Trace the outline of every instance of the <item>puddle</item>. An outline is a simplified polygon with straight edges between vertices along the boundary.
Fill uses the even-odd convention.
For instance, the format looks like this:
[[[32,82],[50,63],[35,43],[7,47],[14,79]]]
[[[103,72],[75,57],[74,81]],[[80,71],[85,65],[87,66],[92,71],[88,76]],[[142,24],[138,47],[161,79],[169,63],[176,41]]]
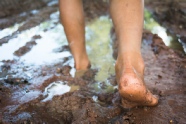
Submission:
[[[18,63],[22,65],[19,68],[14,66],[10,67],[14,70],[17,70],[17,75],[29,75],[30,79],[33,78],[36,70],[39,66],[37,65],[49,65],[61,62],[64,59],[62,58],[71,56],[71,53],[67,51],[57,52],[56,53],[56,49],[60,48],[63,46],[68,44],[63,28],[63,27],[60,23],[56,24],[59,20],[59,12],[56,12],[50,15],[51,20],[44,22],[37,26],[27,30],[21,32],[14,38],[10,39],[8,43],[4,43],[0,48],[0,61],[5,60],[13,60],[15,59],[19,61]],[[112,49],[110,45],[110,31],[112,24],[110,20],[107,16],[103,16],[96,19],[90,23],[86,27],[86,40],[87,46],[86,46],[91,63],[93,68],[95,68],[99,70],[96,76],[96,81],[98,82],[95,86],[99,87],[99,82],[106,81],[109,76],[114,73],[114,60],[112,56]],[[67,92],[75,91],[75,90],[79,89],[79,86],[69,86],[60,82],[52,82],[45,90],[44,95],[48,96],[42,101],[47,101],[51,99],[56,95],[61,95]],[[31,90],[25,93],[25,90],[13,93],[13,99],[19,99],[18,103],[23,103],[27,102],[36,98],[43,93],[39,92],[41,91]],[[36,43],[29,52],[19,57],[15,56],[13,53],[21,47],[25,46],[26,43],[31,41],[35,35],[42,37],[35,40]],[[64,65],[70,65],[72,68],[70,72],[73,77],[75,76],[74,61],[73,59],[69,59]],[[19,25],[16,25],[11,29],[8,28],[3,31],[6,35],[8,35],[15,31],[19,28]],[[28,89],[32,88],[36,89],[31,85],[37,85],[33,82],[28,88]],[[113,89],[110,84],[107,83],[107,89]],[[27,71],[21,74],[23,68],[26,68],[23,66],[27,66],[26,69]],[[6,34],[7,30],[11,32],[8,34]],[[0,37],[4,37],[3,33]],[[42,85],[38,81],[37,84]]]
[[[1,30],[0,31],[0,39],[4,37],[8,36],[15,32],[23,23],[21,24],[15,24],[14,26]]]
[[[96,19],[90,23],[86,26],[86,38],[87,42],[86,42],[89,59],[90,59],[92,67],[95,68],[99,69],[99,71],[96,76],[95,79],[98,81],[105,81],[110,75],[115,73],[114,68],[114,64],[115,62],[112,56],[112,50],[110,42],[110,30],[112,26],[112,23],[110,19],[106,16],[101,16],[101,17]]]
[[[59,20],[59,12],[56,12],[50,15],[51,20],[44,22],[37,26],[22,32],[15,38],[10,39],[8,43],[3,44],[0,48],[0,61],[5,60],[12,60],[16,59],[23,63],[24,66],[28,66],[28,68],[39,67],[36,65],[49,65],[61,62],[64,59],[62,58],[71,56],[71,53],[67,51],[55,52],[55,50],[63,46],[68,44],[63,28],[63,27],[60,23],[56,24]],[[94,86],[99,88],[99,82],[106,81],[109,76],[115,73],[114,69],[114,65],[115,61],[112,56],[112,48],[110,44],[110,30],[112,26],[112,23],[108,16],[102,16],[94,20],[90,23],[87,24],[86,29],[86,46],[91,63],[92,67],[99,70],[95,78],[98,83]],[[31,41],[34,36],[38,35],[42,38],[34,40],[36,43],[29,52],[19,57],[15,56],[13,53],[21,47],[25,46],[26,43]],[[69,59],[64,65],[70,65],[72,68],[70,72],[73,78],[75,76],[74,61],[73,59]],[[31,92],[24,95],[22,102],[26,99],[30,99],[35,98],[29,94],[38,94],[35,92]],[[110,89],[114,90],[108,82],[106,91],[110,91]],[[52,98],[52,95],[49,95],[44,102]],[[18,29],[18,25],[13,28],[12,32]],[[61,84],[54,84],[60,87],[62,88]],[[77,89],[73,85],[71,89]],[[51,90],[52,94],[55,94],[53,89]],[[68,90],[63,92],[68,92],[69,88],[65,86]],[[33,77],[33,74],[30,76]],[[31,70],[28,72],[32,72]]]
[[[145,29],[150,30],[152,33],[157,34],[162,38],[166,46],[167,46],[173,49],[179,50],[186,53],[186,49],[184,52],[183,45],[179,42],[179,38],[175,35],[168,33],[168,29],[167,31],[164,27],[160,26],[160,24],[154,20],[150,12],[146,10],[145,9],[144,16],[144,25]]]
[[[92,98],[94,102],[98,102],[98,96],[95,96],[95,94]]]
[[[59,2],[57,0],[54,0],[50,2],[46,5],[51,6],[55,5]]]
[[[16,97],[15,100],[18,100],[19,103],[25,103],[35,99],[39,97],[38,96],[42,93],[39,91],[31,91],[27,92],[23,92],[25,93],[21,92],[19,93],[24,94],[21,98],[18,99]]]
[[[29,84],[28,86],[19,88],[16,88],[16,86],[12,89],[16,90],[11,94],[11,98],[10,102],[16,103],[16,105],[17,105],[21,104],[26,103],[39,97],[40,94],[41,96],[42,92],[36,89],[31,88]]]
[[[180,39],[179,38],[179,42],[183,45],[183,48],[186,54],[186,43]]]
[[[79,87],[77,86],[69,86],[65,83],[61,81],[57,81],[59,82],[54,82],[50,84],[50,85],[46,87],[44,92],[43,95],[47,95],[47,97],[43,100],[41,101],[44,102],[45,102],[52,99],[54,96],[58,95],[62,95],[63,94],[71,91],[72,92],[79,89]]]
[[[67,45],[67,42],[65,34],[63,28],[61,24],[53,24],[57,21],[56,18],[59,17],[59,12],[57,12],[50,15],[51,19],[52,20],[44,22],[37,26],[33,28],[27,30],[20,33],[16,38],[10,39],[8,43],[4,44],[0,47],[0,61],[4,60],[8,60],[19,59],[19,58],[13,55],[14,52],[31,40],[33,36],[37,35],[41,36],[41,39],[37,39],[36,41],[37,45],[32,48],[30,52],[29,52],[25,55],[21,57],[20,58],[21,61],[24,61],[24,63],[31,64],[42,64],[51,63],[57,60],[61,59],[65,57],[71,56],[72,55],[68,52],[55,53],[54,50],[55,49],[64,46],[62,45]],[[18,26],[14,26],[13,30],[12,32],[18,28]],[[10,29],[8,28],[9,29],[4,29],[6,30]]]
[[[111,85],[109,81],[110,80],[105,80],[107,81],[99,82],[98,82],[92,85],[92,87],[93,87],[95,92],[104,93],[113,93],[115,90],[116,89],[118,88],[117,84],[116,86]]]
[[[66,52],[61,52],[57,53],[53,50],[67,44],[66,37],[64,36],[64,32],[62,27],[59,23],[56,27],[46,32],[40,32],[39,35],[43,38],[36,40],[37,45],[33,47],[31,51],[22,57],[21,56],[21,61],[25,61],[25,63],[40,64],[40,65],[42,64],[51,63],[57,60],[61,59],[65,57],[71,56],[70,52],[64,51]]]

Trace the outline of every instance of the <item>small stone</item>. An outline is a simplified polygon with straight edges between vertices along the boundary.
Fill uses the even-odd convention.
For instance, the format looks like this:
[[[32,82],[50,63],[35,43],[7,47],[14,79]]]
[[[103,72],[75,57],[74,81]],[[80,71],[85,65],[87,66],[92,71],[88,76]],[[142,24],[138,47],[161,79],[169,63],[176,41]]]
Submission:
[[[124,117],[123,115],[123,120],[125,120],[129,119],[129,118],[126,114]]]
[[[56,71],[57,73],[61,73],[61,69],[59,68],[57,68]]]
[[[158,75],[158,78],[161,79],[163,77],[160,75]]]
[[[170,120],[170,123],[173,123],[173,120]]]
[[[26,90],[26,93],[30,92],[27,88]]]
[[[20,79],[16,79],[16,83],[20,83],[22,81]]]

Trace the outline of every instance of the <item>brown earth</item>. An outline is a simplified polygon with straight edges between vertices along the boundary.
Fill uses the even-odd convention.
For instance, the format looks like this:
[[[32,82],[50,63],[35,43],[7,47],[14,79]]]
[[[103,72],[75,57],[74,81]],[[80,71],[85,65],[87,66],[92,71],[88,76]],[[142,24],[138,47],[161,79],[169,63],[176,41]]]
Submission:
[[[119,95],[117,89],[111,92],[104,92],[104,90],[107,86],[103,81],[99,92],[94,89],[93,85],[98,83],[94,78],[98,70],[94,69],[90,69],[81,78],[75,78],[71,76],[70,72],[72,68],[71,66],[64,64],[73,58],[72,56],[66,57],[61,60],[49,65],[44,64],[41,66],[32,66],[18,60],[3,60],[0,69],[0,123],[5,124],[16,124],[20,123],[27,124],[43,123],[70,124],[90,124],[108,124],[106,123],[115,124],[182,124],[186,123],[186,58],[184,53],[170,49],[165,45],[160,37],[148,31],[144,31],[143,36],[142,49],[141,49],[146,66],[145,75],[145,81],[148,88],[155,94],[159,95],[160,98],[159,103],[156,107],[138,107],[131,109],[126,109],[122,108]],[[42,22],[49,19],[50,14],[57,11],[57,4],[50,6],[40,7],[39,12],[29,17],[21,18],[17,15],[11,15],[2,19],[7,20],[7,26],[11,26],[8,24],[13,24],[10,18],[21,19],[17,22],[26,22],[11,35],[0,39],[0,44],[2,45],[8,43],[10,39],[17,37],[19,33],[36,26]],[[84,1],[87,21],[88,22],[101,15],[108,14],[107,2],[98,2],[97,0],[93,2]],[[45,102],[41,101],[48,97],[47,95],[42,95],[48,85],[54,82],[59,82],[62,81],[64,85],[75,86],[75,89],[62,95],[54,96],[51,100]],[[34,41],[43,37],[37,35],[32,37],[31,41],[26,43],[24,46],[15,51],[16,56],[20,57],[26,54],[36,46],[39,45]],[[114,28],[111,31],[112,46],[114,52],[112,57],[117,58],[117,40],[114,34]],[[38,90],[40,94],[35,98],[25,101],[24,97],[29,94],[33,94],[37,92]],[[61,46],[57,49],[53,52],[60,53],[69,50],[68,46]],[[112,86],[116,86],[115,75],[110,75],[108,81]],[[172,24],[171,21],[164,21],[160,19],[162,24]],[[156,3],[146,6],[152,9],[152,5],[158,4]],[[168,11],[169,9],[169,4],[165,4]],[[2,26],[0,20],[0,28],[6,28]],[[27,73],[33,74],[30,78]],[[176,22],[174,27],[179,27]],[[174,28],[170,28],[178,34]],[[180,32],[180,36],[185,31],[186,30]],[[179,18],[182,22],[182,18]]]

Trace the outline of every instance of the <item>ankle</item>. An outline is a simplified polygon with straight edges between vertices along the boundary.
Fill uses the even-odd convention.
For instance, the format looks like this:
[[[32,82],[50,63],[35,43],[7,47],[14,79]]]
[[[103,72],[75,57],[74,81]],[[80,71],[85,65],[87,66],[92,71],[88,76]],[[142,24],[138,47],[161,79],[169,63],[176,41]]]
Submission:
[[[138,72],[139,73],[143,73],[145,67],[143,59],[140,52],[136,52],[132,51],[133,52],[129,51],[131,52],[126,52],[120,53],[119,52],[118,57],[116,61],[116,66],[120,66],[119,67],[124,69],[125,71],[125,69],[130,70],[134,70]]]
[[[75,69],[78,70],[85,70],[89,68],[90,68],[90,62],[87,63],[83,62],[80,64],[75,64]]]
[[[89,68],[90,68],[90,62],[88,58],[89,57],[86,57],[82,58],[84,57],[76,59],[75,58],[75,63],[74,68],[75,66],[76,70],[85,70]]]

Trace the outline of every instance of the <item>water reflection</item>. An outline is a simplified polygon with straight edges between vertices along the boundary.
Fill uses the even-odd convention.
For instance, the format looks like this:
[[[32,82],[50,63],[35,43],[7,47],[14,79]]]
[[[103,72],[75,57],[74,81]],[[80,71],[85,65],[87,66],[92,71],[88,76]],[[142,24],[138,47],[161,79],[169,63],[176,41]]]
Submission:
[[[35,27],[21,32],[17,36],[16,38],[10,39],[8,43],[4,44],[0,47],[0,53],[0,61],[5,60],[9,60],[18,59],[26,65],[35,66],[35,65],[52,64],[62,61],[63,58],[71,56],[71,53],[67,51],[63,52],[55,52],[55,49],[67,44],[67,40],[64,32],[63,27],[60,23],[56,24],[59,20],[59,12],[56,12],[50,15],[51,20],[46,21]],[[110,45],[110,30],[112,26],[110,19],[106,16],[102,16],[94,20],[90,23],[87,24],[86,29],[86,46],[91,63],[93,68],[95,68],[99,70],[95,78],[98,82],[106,81],[109,76],[114,73],[114,60],[112,56],[112,49]],[[41,39],[34,40],[37,43],[29,52],[24,55],[20,57],[16,57],[13,53],[28,42],[31,41],[33,36],[40,35]],[[75,76],[74,61],[73,59],[69,59],[64,65],[70,65],[72,68],[71,72],[70,72],[73,77]],[[107,85],[108,89],[112,89],[110,84],[108,82]],[[95,85],[99,87],[99,83]],[[65,86],[66,90],[69,88]],[[58,83],[54,85],[59,85]]]
[[[177,36],[169,33],[168,32],[164,27],[160,26],[160,24],[154,20],[150,12],[146,10],[145,11],[145,18],[144,25],[145,29],[150,30],[152,33],[157,34],[162,38],[166,46],[167,46],[173,49],[179,50],[183,52],[184,52],[182,44],[179,42],[177,37],[175,37]]]
[[[0,47],[0,61],[5,60],[9,60],[18,59],[18,57],[14,56],[14,52],[31,40],[33,36],[37,35],[41,36],[41,39],[37,39],[36,41],[37,45],[32,48],[31,51],[20,58],[21,61],[24,61],[24,63],[37,64],[50,63],[55,61],[55,60],[70,56],[72,55],[68,52],[64,52],[58,53],[53,52],[53,49],[58,48],[63,45],[66,45],[67,43],[66,37],[64,33],[63,26],[62,28],[61,24],[53,24],[57,21],[56,18],[59,17],[59,13],[57,12],[52,14],[51,15],[52,20],[44,22],[39,25],[35,27],[22,32],[19,34],[18,34],[16,38],[10,39],[8,43],[4,44]],[[12,29],[18,29],[18,26],[14,26],[14,28]],[[11,31],[13,32],[15,30]],[[7,30],[9,29],[8,27]]]
[[[44,92],[43,95],[47,95],[47,97],[43,100],[41,101],[45,102],[52,99],[55,95],[61,95],[70,91],[71,87],[70,89],[70,86],[69,86],[63,82],[61,81],[57,82],[54,82],[50,84],[48,84],[50,85],[46,87]]]
[[[101,16],[101,17],[96,19],[87,25],[86,30],[87,49],[90,60],[93,68],[98,68],[99,70],[99,71],[96,76],[96,80],[99,81],[104,81],[112,74],[114,74],[114,60],[112,56],[112,49],[110,45],[110,31],[112,24],[110,20],[107,16]]]
[[[20,94],[18,95],[22,97],[18,98],[18,96],[17,98],[18,94],[14,96],[15,98],[15,102],[17,99],[19,103],[25,103],[37,98],[41,93],[41,91],[33,90],[34,91],[30,91],[26,93],[27,92],[22,93],[24,92],[19,92]],[[18,93],[18,92],[17,91],[17,93]]]
[[[10,35],[18,29],[23,23],[19,24],[15,24],[14,26],[1,30],[0,31],[0,40],[2,38]]]
[[[65,57],[71,56],[71,53],[67,51],[59,52],[55,52],[55,49],[64,46],[62,45],[67,45],[67,40],[63,28],[61,24],[57,24],[59,17],[59,12],[56,12],[50,15],[51,20],[46,21],[35,27],[26,30],[19,33],[16,37],[9,40],[8,43],[3,44],[0,48],[0,61],[5,60],[11,60],[16,59],[20,61],[19,63],[23,63],[23,66],[31,67],[33,71],[33,66],[36,67],[36,65],[45,65],[57,63]],[[109,18],[104,16],[97,19],[88,24],[86,28],[86,33],[87,47],[90,60],[92,64],[92,67],[100,70],[96,76],[96,80],[103,81],[107,79],[109,75],[114,73],[114,61],[112,57],[112,51],[109,40],[110,39],[109,34],[111,26],[112,26]],[[45,90],[44,94],[47,94],[48,96],[44,101],[51,99],[54,95],[58,94],[62,94],[66,92],[77,90],[79,86],[70,86],[62,84],[62,82],[57,82],[59,83],[54,82],[49,85]],[[21,47],[25,46],[26,43],[32,40],[35,35],[41,36],[41,39],[36,39],[35,42],[37,43],[29,52],[22,56],[16,57],[13,53]],[[22,96],[19,102],[24,103],[22,102],[27,102],[38,97],[41,93],[40,91],[34,90],[27,93],[15,92],[14,97],[16,98]],[[69,65],[73,67],[74,66],[74,59],[70,59],[63,65]],[[10,33],[19,30],[19,25],[15,25],[13,29]],[[75,76],[75,70],[76,69],[72,68],[71,72],[72,76]],[[6,30],[10,31],[8,28],[1,32],[6,32]],[[3,38],[6,35],[2,35]]]
[[[37,45],[32,48],[32,50],[21,58],[22,61],[25,61],[25,63],[41,64],[46,63],[51,63],[57,60],[61,59],[65,57],[71,56],[70,52],[67,51],[63,52],[59,52],[57,53],[53,51],[55,48],[59,48],[60,46],[68,44],[67,43],[66,38],[64,34],[62,26],[59,23],[56,27],[46,32],[40,32],[39,35],[43,38],[36,40]]]
[[[106,80],[102,82],[98,82],[92,85],[91,88],[92,86],[95,92],[107,93],[111,93],[115,91],[115,89],[119,89],[118,88],[117,84],[116,86],[110,85],[112,84],[108,81],[110,80]]]
[[[48,85],[45,89],[43,93],[44,96],[48,96],[46,98],[41,101],[44,102],[45,102],[52,99],[54,96],[58,95],[62,95],[68,92],[72,92],[79,89],[79,86],[73,85],[70,86],[65,83],[66,82],[59,81],[58,82],[54,82]]]
[[[183,48],[186,54],[186,43],[180,39],[179,38],[179,42],[183,45]]]

